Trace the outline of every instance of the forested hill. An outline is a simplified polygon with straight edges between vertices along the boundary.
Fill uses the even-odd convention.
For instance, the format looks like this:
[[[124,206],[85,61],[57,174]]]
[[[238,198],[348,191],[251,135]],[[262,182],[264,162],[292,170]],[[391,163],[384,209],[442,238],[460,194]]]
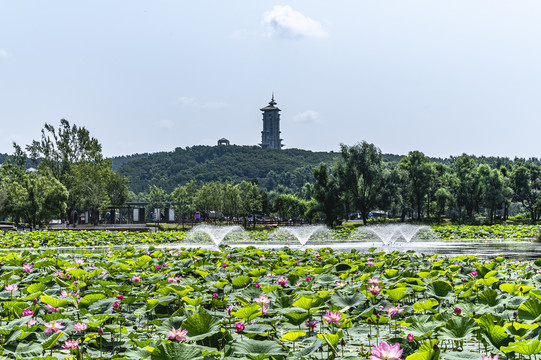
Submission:
[[[193,179],[204,182],[217,181],[226,181],[239,182],[245,180],[250,181],[256,178],[262,186],[272,187],[286,182],[285,186],[301,186],[308,181],[312,181],[312,169],[321,162],[331,163],[340,154],[331,152],[315,152],[297,149],[285,149],[281,150],[265,149],[255,146],[197,146],[182,148],[177,148],[172,152],[163,152],[146,155],[141,155],[138,159],[125,161],[118,171],[129,179],[129,188],[136,193],[147,191],[150,185],[156,185],[170,192],[179,184],[183,184]]]

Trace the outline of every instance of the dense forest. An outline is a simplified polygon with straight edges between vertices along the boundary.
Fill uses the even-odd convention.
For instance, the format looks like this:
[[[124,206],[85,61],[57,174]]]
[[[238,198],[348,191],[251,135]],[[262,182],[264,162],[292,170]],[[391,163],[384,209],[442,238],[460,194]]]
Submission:
[[[152,154],[138,159],[126,162],[119,169],[120,174],[128,178],[130,190],[136,193],[148,191],[150,185],[157,185],[170,193],[177,185],[186,183],[192,180],[204,182],[217,181],[228,181],[236,183],[255,180],[262,186],[272,188],[285,182],[287,187],[297,188],[302,186],[307,182],[313,181],[312,169],[321,162],[332,163],[339,154],[330,152],[315,152],[297,149],[276,150],[272,149],[264,149],[254,146],[193,146],[195,147],[177,148],[172,152],[164,152]],[[288,179],[282,179],[285,173]]]

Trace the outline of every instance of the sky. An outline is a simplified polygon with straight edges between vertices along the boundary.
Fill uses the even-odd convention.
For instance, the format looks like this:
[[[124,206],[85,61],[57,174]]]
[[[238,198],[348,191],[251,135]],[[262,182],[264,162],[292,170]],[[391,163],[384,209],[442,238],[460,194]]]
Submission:
[[[493,156],[541,157],[541,1],[463,0],[299,1],[235,0],[168,1],[164,0],[22,1],[0,0],[0,153],[13,153],[12,142],[25,145],[41,137],[41,130],[46,122],[58,128],[60,118],[86,128],[101,142],[105,156],[160,152],[196,145],[215,145],[222,136],[239,145],[256,145],[261,142],[262,109],[269,101],[273,93],[281,111],[281,128],[284,147],[323,151],[339,150],[340,144],[353,145],[363,140],[376,145],[384,153],[405,154],[416,149],[436,158],[467,154]]]

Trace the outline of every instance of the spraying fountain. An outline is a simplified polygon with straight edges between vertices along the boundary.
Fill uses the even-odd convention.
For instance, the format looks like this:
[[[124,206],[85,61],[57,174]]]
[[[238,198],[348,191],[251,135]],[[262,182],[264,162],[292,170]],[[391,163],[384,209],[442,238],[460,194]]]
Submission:
[[[198,225],[200,226],[195,227],[188,232],[187,237],[190,239],[194,239],[198,237],[198,235],[208,235],[217,248],[225,237],[230,234],[238,232],[244,234],[244,229],[240,226],[236,225],[226,226]]]
[[[280,228],[279,231],[288,233],[294,236],[299,242],[303,246],[316,234],[321,234],[328,233],[328,228],[323,225],[303,225],[305,226],[288,227]]]
[[[422,232],[430,230],[429,226],[425,226],[406,224],[383,224],[379,225],[374,225],[357,228],[352,235],[352,239],[364,241],[368,240],[377,241],[381,241],[386,246],[394,244],[402,239],[407,243],[410,243],[413,238]]]

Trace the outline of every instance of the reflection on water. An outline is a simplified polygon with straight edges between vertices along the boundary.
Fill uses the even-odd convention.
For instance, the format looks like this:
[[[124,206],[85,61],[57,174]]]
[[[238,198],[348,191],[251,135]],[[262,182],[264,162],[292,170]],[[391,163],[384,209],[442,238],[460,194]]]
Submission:
[[[384,245],[380,242],[322,242],[310,243],[304,246],[297,243],[270,243],[266,242],[256,243],[232,243],[227,245],[234,248],[251,246],[264,249],[279,249],[285,246],[293,249],[304,250],[308,249],[317,250],[325,248],[331,248],[337,251],[348,251],[355,249],[361,252],[366,252],[370,250],[390,252],[397,251],[405,252],[411,250],[426,254],[438,254],[450,257],[465,255],[476,255],[486,258],[492,258],[500,256],[510,259],[534,260],[541,257],[541,243],[526,241],[479,240],[466,242],[424,241],[406,243],[400,242],[389,245]],[[72,254],[85,254],[89,253],[100,254],[113,250],[120,250],[125,248],[148,249],[151,245],[131,246],[110,246],[76,247],[34,248],[2,249],[0,252],[7,252],[40,251],[51,250],[59,253]],[[154,245],[154,249],[204,248],[212,250],[217,250],[216,245],[187,243],[176,243],[174,244],[166,244]]]

